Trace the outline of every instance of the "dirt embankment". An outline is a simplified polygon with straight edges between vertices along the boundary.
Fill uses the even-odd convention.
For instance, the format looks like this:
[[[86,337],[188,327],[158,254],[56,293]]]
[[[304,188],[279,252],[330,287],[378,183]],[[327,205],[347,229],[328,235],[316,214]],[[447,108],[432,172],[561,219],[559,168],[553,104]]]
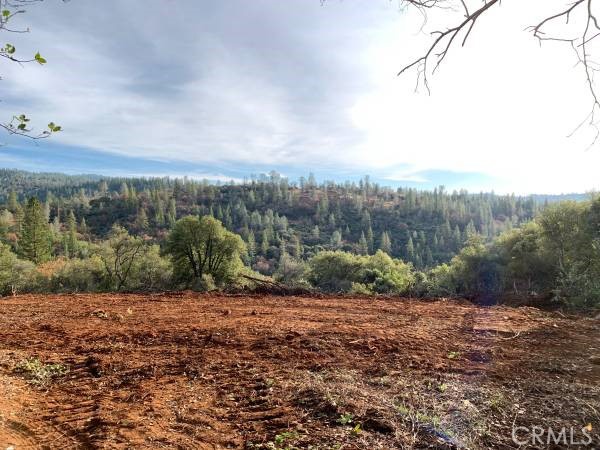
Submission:
[[[579,429],[591,422],[593,438],[600,444],[600,320],[570,319],[528,308],[482,308],[457,302],[423,302],[406,299],[391,300],[174,294],[170,295],[104,295],[26,296],[0,300],[0,449],[61,448],[192,448],[203,449],[236,448],[390,449],[397,448],[517,448],[511,437],[513,426],[572,427]]]

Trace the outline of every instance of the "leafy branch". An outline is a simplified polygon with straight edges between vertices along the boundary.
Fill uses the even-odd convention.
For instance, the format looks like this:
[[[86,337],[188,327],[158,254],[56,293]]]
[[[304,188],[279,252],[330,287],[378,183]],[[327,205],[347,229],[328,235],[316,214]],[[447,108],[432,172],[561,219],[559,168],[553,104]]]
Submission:
[[[46,138],[57,132],[61,131],[61,127],[52,122],[47,125],[47,129],[41,132],[35,132],[29,125],[30,119],[24,114],[13,116],[11,120],[7,122],[0,122],[0,127],[7,131],[11,135],[16,135],[36,140]],[[28,33],[30,29],[17,29],[10,26],[16,16],[24,14],[27,11],[22,7],[40,2],[44,0],[0,0],[0,31],[11,33]],[[18,56],[16,46],[10,43],[6,43],[3,47],[0,47],[0,57],[15,63],[22,65],[28,63],[37,63],[44,66],[48,61],[38,52],[32,57],[28,58],[22,58]]]

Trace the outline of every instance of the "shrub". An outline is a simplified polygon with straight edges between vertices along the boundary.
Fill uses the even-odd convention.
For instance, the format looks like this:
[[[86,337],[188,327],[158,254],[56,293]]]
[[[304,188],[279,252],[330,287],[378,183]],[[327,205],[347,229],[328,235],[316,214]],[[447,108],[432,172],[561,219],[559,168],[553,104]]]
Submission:
[[[299,259],[294,258],[289,255],[285,254],[281,258],[278,268],[274,275],[275,279],[289,286],[300,287],[308,287],[309,285],[307,280],[309,273],[309,267],[307,263]]]
[[[105,275],[104,266],[101,260],[97,255],[86,259],[70,259],[52,278],[51,283],[53,290],[61,292],[94,292],[104,290],[110,288]]]
[[[9,295],[24,292],[32,292],[38,289],[41,281],[42,275],[38,273],[35,266],[32,262],[21,260],[13,253],[8,246],[4,244],[0,244],[0,295]]]
[[[414,282],[414,275],[411,266],[397,259],[393,259],[381,250],[371,256],[361,256],[339,251],[328,251],[317,254],[309,261],[310,270],[309,279],[313,285],[323,290],[331,292],[380,293],[399,294],[404,294],[408,292]]]
[[[172,266],[169,260],[160,255],[160,249],[158,245],[146,246],[143,251],[135,260],[131,270],[130,280],[126,283],[126,287],[130,289],[151,291],[168,289],[171,285],[173,274]]]

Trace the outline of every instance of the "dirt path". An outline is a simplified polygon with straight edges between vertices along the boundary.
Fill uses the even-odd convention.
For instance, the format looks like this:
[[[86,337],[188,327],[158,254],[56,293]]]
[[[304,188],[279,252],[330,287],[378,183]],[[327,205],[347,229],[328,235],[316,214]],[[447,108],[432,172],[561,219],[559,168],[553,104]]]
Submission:
[[[174,294],[170,295],[120,295],[26,296],[0,300],[0,450],[38,448],[189,448],[206,449],[239,448],[387,449],[396,448],[518,448],[511,438],[512,426],[581,427],[592,422],[594,437],[600,444],[600,365],[593,363],[600,354],[600,320],[574,320],[528,308],[480,308],[458,302],[324,298],[237,297]],[[69,372],[33,385],[19,365],[30,359],[67,368]]]

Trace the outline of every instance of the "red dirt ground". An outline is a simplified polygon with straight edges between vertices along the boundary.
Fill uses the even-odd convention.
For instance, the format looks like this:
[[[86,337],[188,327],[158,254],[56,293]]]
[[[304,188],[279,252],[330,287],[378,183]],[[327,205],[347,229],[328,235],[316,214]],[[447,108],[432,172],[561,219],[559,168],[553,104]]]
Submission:
[[[405,299],[318,298],[181,294],[161,295],[94,295],[26,296],[0,300],[0,449],[143,448],[213,449],[228,448],[270,449],[518,448],[511,438],[512,426],[582,427],[591,422],[595,441],[600,443],[600,320],[567,317],[530,308],[480,307],[453,301],[427,302]],[[18,369],[30,357],[69,368],[67,373],[35,385],[29,372]]]

